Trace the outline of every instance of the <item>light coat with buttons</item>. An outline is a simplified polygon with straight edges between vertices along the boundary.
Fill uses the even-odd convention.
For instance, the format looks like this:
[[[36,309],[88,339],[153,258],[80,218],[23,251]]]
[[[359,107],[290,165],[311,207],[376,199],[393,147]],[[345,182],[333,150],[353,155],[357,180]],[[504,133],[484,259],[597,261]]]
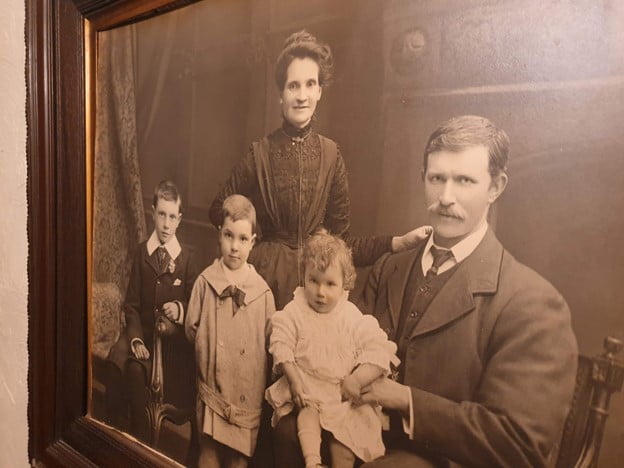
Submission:
[[[269,375],[269,367],[267,350],[270,333],[270,318],[275,311],[274,299],[270,289],[262,277],[249,265],[250,271],[244,283],[236,286],[245,293],[244,303],[240,308],[236,307],[231,297],[218,298],[229,285],[220,260],[216,261],[202,272],[194,285],[185,322],[186,337],[194,343],[198,377],[197,417],[200,430],[214,439],[248,456],[252,455],[255,449],[263,397]]]

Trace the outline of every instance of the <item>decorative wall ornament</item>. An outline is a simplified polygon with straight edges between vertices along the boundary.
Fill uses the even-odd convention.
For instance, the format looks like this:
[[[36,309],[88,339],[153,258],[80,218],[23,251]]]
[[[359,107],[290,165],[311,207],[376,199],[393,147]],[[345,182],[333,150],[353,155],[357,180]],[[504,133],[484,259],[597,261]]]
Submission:
[[[410,74],[416,71],[421,66],[421,56],[425,53],[426,39],[424,33],[418,29],[410,29],[397,36],[393,41],[390,53],[390,62],[393,70],[402,75]]]

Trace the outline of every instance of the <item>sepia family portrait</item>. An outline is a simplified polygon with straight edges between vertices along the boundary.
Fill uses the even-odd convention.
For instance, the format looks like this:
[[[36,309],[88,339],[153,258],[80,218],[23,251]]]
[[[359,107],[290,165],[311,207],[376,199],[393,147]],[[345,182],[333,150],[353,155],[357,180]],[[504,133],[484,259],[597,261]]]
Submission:
[[[570,1],[365,1],[203,0],[150,18],[97,32],[94,77],[90,324],[90,416],[135,443],[145,444],[183,466],[222,467],[513,467],[612,466],[621,455],[624,369],[615,359],[624,338],[624,253],[617,247],[624,234],[624,157],[624,43],[620,29],[624,8],[614,2]]]

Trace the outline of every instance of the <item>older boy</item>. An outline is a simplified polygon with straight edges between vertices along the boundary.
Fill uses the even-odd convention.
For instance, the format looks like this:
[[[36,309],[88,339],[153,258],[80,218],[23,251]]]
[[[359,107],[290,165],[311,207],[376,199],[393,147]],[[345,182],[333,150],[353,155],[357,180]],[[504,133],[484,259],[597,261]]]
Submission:
[[[176,237],[176,231],[182,218],[182,201],[175,184],[166,180],[159,182],[154,191],[152,210],[154,229],[150,237],[139,245],[133,263],[124,305],[126,328],[111,351],[109,358],[123,374],[123,388],[130,403],[130,432],[144,440],[148,440],[149,431],[145,410],[149,396],[148,384],[151,374],[151,358],[153,351],[154,331],[156,319],[161,316],[165,316],[172,333],[168,336],[163,336],[164,395],[166,400],[181,406],[192,406],[194,395],[193,351],[185,339],[181,325],[183,321],[192,288],[198,273],[197,268],[189,252],[181,246]]]

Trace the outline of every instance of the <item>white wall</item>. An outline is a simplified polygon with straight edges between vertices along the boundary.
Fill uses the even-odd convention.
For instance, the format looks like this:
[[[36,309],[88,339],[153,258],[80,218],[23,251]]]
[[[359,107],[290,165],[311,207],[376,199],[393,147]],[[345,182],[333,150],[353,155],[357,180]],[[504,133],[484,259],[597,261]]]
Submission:
[[[0,215],[2,219],[0,232],[0,467],[15,467],[28,466],[27,446],[28,442],[27,403],[27,242],[26,161],[25,152],[26,136],[25,103],[26,98],[24,65],[25,57],[24,23],[25,9],[23,0],[4,0],[0,17]]]

